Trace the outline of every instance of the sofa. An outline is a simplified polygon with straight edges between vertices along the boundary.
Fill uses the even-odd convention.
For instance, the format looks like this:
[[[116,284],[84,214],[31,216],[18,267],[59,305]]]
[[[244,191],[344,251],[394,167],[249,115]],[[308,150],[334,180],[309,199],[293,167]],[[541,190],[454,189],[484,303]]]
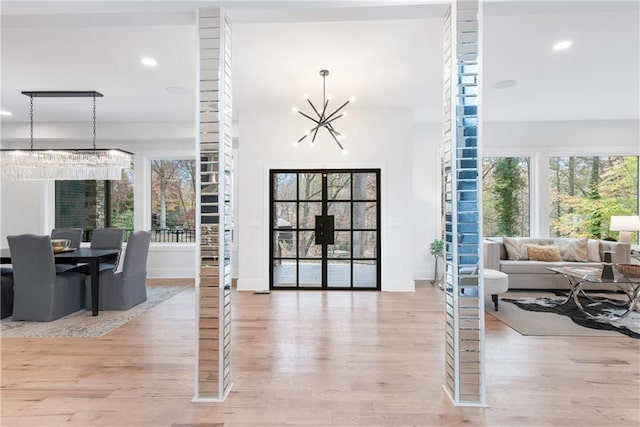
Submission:
[[[506,273],[509,277],[509,289],[570,289],[568,280],[563,276],[546,269],[553,266],[601,267],[604,259],[604,252],[611,252],[611,263],[630,263],[630,257],[631,249],[629,244],[609,241],[590,239],[544,238],[521,237],[517,238],[499,237],[488,237],[483,240],[484,260],[484,267]],[[606,289],[609,285],[593,284],[585,284],[585,289]],[[550,253],[548,257],[539,255],[546,252]]]

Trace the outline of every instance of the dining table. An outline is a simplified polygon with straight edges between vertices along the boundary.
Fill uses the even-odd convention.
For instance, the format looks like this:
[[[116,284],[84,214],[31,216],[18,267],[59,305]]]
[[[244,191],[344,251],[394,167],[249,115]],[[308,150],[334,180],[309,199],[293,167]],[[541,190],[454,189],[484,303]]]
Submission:
[[[54,260],[56,264],[79,264],[84,263],[88,264],[91,278],[92,316],[97,316],[99,309],[99,289],[100,263],[105,262],[112,261],[116,259],[120,251],[119,249],[94,249],[87,247],[82,247],[74,249],[67,250],[60,252],[54,252]],[[11,264],[11,259],[10,251],[7,247],[0,250],[0,264]]]

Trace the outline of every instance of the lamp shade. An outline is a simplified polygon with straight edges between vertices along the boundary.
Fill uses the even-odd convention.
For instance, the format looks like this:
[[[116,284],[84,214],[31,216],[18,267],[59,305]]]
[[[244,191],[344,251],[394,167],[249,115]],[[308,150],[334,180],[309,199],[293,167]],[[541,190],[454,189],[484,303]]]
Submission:
[[[611,216],[610,229],[612,231],[636,231],[640,230],[640,216]]]

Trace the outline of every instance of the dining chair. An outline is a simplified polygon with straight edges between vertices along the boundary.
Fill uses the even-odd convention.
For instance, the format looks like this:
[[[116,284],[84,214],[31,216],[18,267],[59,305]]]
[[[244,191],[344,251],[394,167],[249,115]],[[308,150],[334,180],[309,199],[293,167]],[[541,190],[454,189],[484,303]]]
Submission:
[[[70,240],[69,248],[79,248],[81,244],[82,240],[83,230],[82,228],[56,228],[51,231],[51,239],[66,239]]]
[[[2,266],[0,269],[0,318],[5,318],[12,315],[13,310],[14,292],[14,288],[13,269],[8,266]]]
[[[116,268],[100,271],[99,310],[126,310],[146,300],[146,279],[147,271],[146,267],[151,236],[149,231],[136,231],[129,237],[124,255],[122,270],[118,273]],[[91,278],[89,277],[85,280],[86,294],[86,307],[91,307]]]
[[[119,249],[122,247],[124,232],[122,229],[112,228],[93,229],[91,240],[91,249]]]
[[[41,236],[30,234],[7,236],[12,261],[14,282],[14,300],[12,320],[45,321],[51,321],[85,308],[84,291],[84,283],[86,275],[75,272],[68,272],[57,273],[55,269],[54,256],[50,236]]]
[[[91,240],[91,249],[117,249],[122,250],[122,247],[124,235],[124,230],[116,228],[104,228],[93,230]],[[99,270],[106,270],[114,268],[114,263],[110,262],[100,263]],[[84,269],[81,272],[86,273],[89,271]]]
[[[68,239],[70,242],[69,248],[79,248],[82,240],[82,236],[84,231],[82,228],[58,228],[51,231],[51,239]],[[62,272],[66,271],[79,267],[75,264],[56,264],[56,272]]]

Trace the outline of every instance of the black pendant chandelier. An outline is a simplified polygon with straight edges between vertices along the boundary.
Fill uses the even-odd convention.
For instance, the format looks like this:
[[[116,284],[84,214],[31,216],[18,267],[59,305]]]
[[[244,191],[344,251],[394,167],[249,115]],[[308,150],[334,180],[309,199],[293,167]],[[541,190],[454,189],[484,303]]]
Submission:
[[[351,97],[333,112],[329,113],[328,106],[331,96],[327,97],[326,92],[326,85],[325,80],[330,71],[321,69],[319,73],[323,80],[323,98],[321,107],[317,108],[305,94],[305,98],[311,107],[316,118],[299,110],[295,106],[293,109],[294,113],[298,113],[315,123],[311,129],[305,131],[304,135],[298,140],[296,144],[300,143],[312,133],[311,144],[315,142],[319,129],[325,128],[343,152],[344,148],[341,142],[345,136],[336,130],[333,125],[334,121],[346,115],[347,111],[343,109],[351,102],[355,100],[355,97]]]

